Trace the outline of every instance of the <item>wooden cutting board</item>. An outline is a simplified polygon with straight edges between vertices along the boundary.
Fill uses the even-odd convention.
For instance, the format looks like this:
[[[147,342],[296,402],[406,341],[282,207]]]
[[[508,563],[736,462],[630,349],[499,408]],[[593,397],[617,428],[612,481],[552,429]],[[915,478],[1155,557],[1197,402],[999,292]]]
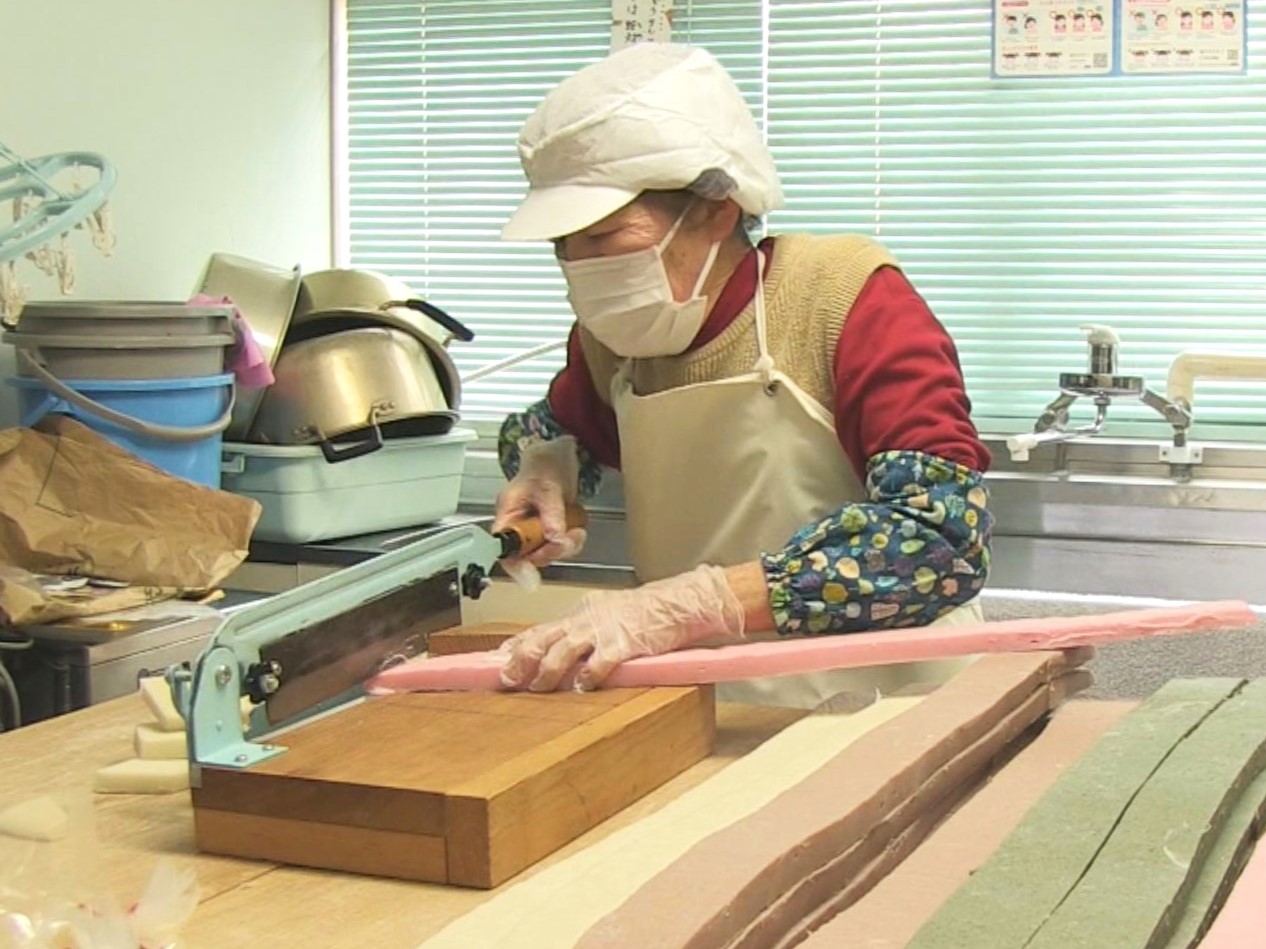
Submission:
[[[710,754],[715,734],[715,705],[710,688],[684,687],[545,694],[505,693],[406,694],[371,698],[284,733],[276,740],[287,752],[243,770],[202,767],[201,786],[192,790],[197,843],[202,851],[290,864],[482,888],[497,886]]]

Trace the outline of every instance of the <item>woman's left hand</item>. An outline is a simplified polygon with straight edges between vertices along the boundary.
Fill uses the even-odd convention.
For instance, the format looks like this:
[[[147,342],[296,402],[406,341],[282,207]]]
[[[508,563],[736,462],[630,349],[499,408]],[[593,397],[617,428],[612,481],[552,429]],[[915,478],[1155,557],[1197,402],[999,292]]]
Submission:
[[[731,641],[743,639],[746,624],[744,607],[728,582],[725,568],[705,565],[681,575],[653,582],[632,590],[599,591],[588,594],[574,608],[558,620],[539,624],[513,637],[500,648],[510,654],[502,671],[502,683],[509,688],[545,692],[567,683],[567,674],[579,663],[574,686],[583,690],[594,689],[621,663],[635,657],[669,652],[706,639]]]

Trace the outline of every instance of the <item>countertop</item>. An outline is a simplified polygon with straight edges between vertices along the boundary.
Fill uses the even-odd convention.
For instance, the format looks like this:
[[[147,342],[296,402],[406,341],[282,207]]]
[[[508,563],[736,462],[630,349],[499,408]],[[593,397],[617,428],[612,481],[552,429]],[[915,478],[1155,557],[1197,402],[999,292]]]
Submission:
[[[1139,699],[1149,696],[1170,679],[1197,677],[1266,677],[1266,616],[1259,612],[1259,621],[1255,626],[1130,641],[1099,647],[1093,660],[1088,664],[1095,677],[1095,685],[1083,695],[1089,699]],[[1173,600],[1152,604],[1126,598],[1088,597],[1055,597],[1050,594],[1037,593],[1026,595],[987,592],[981,603],[987,621],[1001,621],[1021,618],[1084,615],[1111,612],[1154,605],[1175,605]]]
[[[201,900],[180,944],[187,949],[223,949],[266,946],[411,948],[496,893],[390,880],[197,854],[194,848],[193,816],[188,793],[153,795],[92,795],[92,775],[102,766],[131,757],[133,728],[149,717],[138,695],[130,695],[0,736],[0,807],[36,795],[56,792],[84,811],[80,835],[56,845],[63,861],[55,866],[60,877],[77,876],[86,884],[101,886],[125,902],[138,898],[160,857],[195,868]],[[521,875],[520,879],[650,813],[711,776],[804,714],[793,710],[719,704],[716,746],[711,756]],[[30,857],[32,844],[0,837],[0,884]]]

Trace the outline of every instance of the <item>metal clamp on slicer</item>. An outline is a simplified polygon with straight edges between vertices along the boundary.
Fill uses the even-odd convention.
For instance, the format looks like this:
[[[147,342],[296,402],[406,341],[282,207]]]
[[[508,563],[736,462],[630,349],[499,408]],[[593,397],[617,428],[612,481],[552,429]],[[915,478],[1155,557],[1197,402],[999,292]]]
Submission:
[[[187,665],[170,667],[166,673],[176,706],[185,717],[194,782],[201,764],[240,769],[286,751],[284,747],[260,739],[307,719],[359,700],[364,694],[363,684],[380,670],[423,653],[429,633],[461,624],[461,596],[477,599],[487,587],[496,560],[529,552],[545,541],[538,521],[529,519],[495,535],[476,524],[460,525],[236,611],[221,624],[191,670]],[[568,508],[568,527],[584,525],[585,512],[578,507]],[[244,720],[242,698],[250,699],[249,718]]]
[[[1173,428],[1173,445],[1161,448],[1161,460],[1176,466],[1185,466],[1188,476],[1190,465],[1201,462],[1201,448],[1187,445],[1187,432],[1193,419],[1190,406],[1178,401],[1173,401],[1149,389],[1141,376],[1118,375],[1117,357],[1120,338],[1110,326],[1091,324],[1080,327],[1086,333],[1089,346],[1089,371],[1082,373],[1061,373],[1059,377],[1060,394],[1048,404],[1031,431],[1010,437],[1005,441],[1013,461],[1027,461],[1031,450],[1043,444],[1065,442],[1078,437],[1098,434],[1104,427],[1108,408],[1114,399],[1137,399],[1159,412]],[[1096,410],[1094,422],[1084,426],[1070,428],[1069,409],[1083,395],[1093,400]]]

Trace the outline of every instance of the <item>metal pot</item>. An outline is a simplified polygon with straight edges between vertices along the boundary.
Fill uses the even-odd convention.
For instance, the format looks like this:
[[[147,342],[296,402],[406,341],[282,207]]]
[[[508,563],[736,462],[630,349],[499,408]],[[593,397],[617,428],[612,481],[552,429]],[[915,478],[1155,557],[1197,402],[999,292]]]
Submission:
[[[293,321],[287,337],[285,350],[303,341],[357,329],[390,328],[413,336],[429,353],[431,363],[444,392],[448,408],[456,411],[461,405],[461,380],[457,369],[442,343],[432,335],[422,330],[414,319],[407,317],[396,308],[386,310],[360,309],[336,309],[309,312],[301,321]]]
[[[302,321],[309,313],[335,309],[376,309],[386,302],[411,298],[413,294],[409,286],[402,281],[375,271],[348,269],[327,269],[303,275],[293,314],[292,320]]]
[[[336,332],[286,344],[274,368],[275,383],[268,388],[257,412],[248,441],[281,445],[319,444],[328,462],[334,463],[365,455],[382,447],[384,437],[406,437],[447,433],[457,419],[432,360],[438,344],[427,344],[412,333],[389,327],[364,327]]]
[[[453,337],[469,343],[475,335],[465,326],[438,307],[414,295],[410,287],[402,281],[374,271],[349,269],[328,269],[303,276],[291,322],[296,329],[333,311],[394,311],[397,318],[430,335],[445,346]]]

